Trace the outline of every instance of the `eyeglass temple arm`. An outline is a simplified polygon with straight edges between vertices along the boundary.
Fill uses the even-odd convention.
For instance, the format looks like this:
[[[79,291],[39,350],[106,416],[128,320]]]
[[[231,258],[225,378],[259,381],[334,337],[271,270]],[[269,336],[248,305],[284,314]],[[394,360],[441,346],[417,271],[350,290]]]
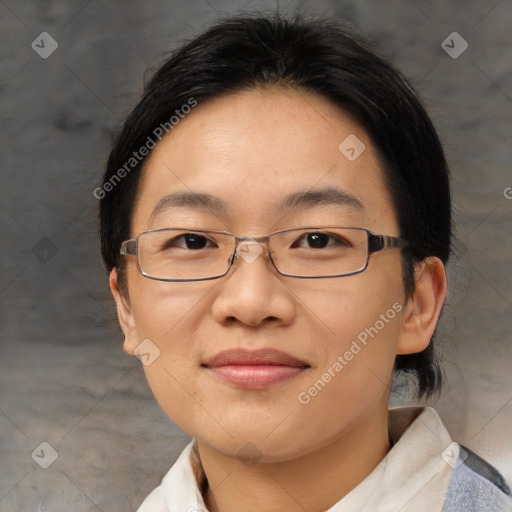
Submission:
[[[377,252],[384,249],[391,248],[398,248],[405,247],[410,244],[403,238],[386,235],[377,235],[369,234],[369,253]]]
[[[123,242],[121,245],[120,253],[123,255],[136,255],[137,253],[137,240],[135,239],[131,239],[133,240],[128,240]]]

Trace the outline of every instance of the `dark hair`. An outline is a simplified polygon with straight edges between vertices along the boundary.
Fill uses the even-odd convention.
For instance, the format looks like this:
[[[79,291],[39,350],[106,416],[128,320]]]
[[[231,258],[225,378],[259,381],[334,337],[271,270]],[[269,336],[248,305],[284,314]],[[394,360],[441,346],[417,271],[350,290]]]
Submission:
[[[369,135],[380,156],[399,221],[400,235],[412,244],[403,251],[403,275],[407,297],[414,291],[414,265],[429,256],[438,256],[445,264],[449,258],[451,243],[451,203],[448,166],[436,130],[412,87],[402,75],[347,24],[333,19],[286,18],[278,14],[267,15],[255,14],[229,18],[219,22],[176,51],[156,72],[145,88],[143,97],[127,118],[110,154],[100,194],[100,240],[103,259],[109,270],[121,264],[120,248],[122,241],[130,237],[130,227],[143,159],[134,160],[134,152],[153,141],[157,127],[172,128],[169,119],[192,101],[200,103],[212,98],[239,90],[270,86],[294,87],[321,94],[353,116]],[[441,373],[432,341],[425,350],[417,354],[397,356],[394,369],[415,375],[418,380],[418,397],[429,396],[441,388]]]

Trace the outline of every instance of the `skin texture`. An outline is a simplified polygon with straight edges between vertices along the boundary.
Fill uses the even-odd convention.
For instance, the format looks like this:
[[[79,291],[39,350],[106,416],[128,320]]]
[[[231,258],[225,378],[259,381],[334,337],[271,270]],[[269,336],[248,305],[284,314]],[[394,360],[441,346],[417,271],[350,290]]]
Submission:
[[[281,276],[263,254],[250,264],[239,258],[227,276],[213,281],[172,283],[143,278],[133,257],[126,258],[127,294],[120,293],[116,268],[109,279],[125,337],[124,348],[130,355],[146,337],[159,347],[161,354],[144,372],[161,407],[176,424],[196,439],[209,484],[205,499],[210,511],[323,511],[336,503],[371,472],[389,450],[387,408],[395,355],[422,351],[430,342],[446,293],[446,272],[439,258],[429,258],[417,268],[415,296],[405,301],[399,248],[373,254],[367,269],[361,274],[339,278],[304,280]],[[333,224],[368,228],[378,234],[399,236],[395,212],[383,179],[383,171],[367,134],[356,122],[329,101],[310,92],[279,88],[238,92],[200,104],[153,150],[145,164],[132,221],[132,237],[145,230],[177,226],[223,230],[246,236],[262,236],[276,230],[309,225]],[[292,379],[261,390],[240,389],[214,376],[200,363],[224,349],[239,348],[275,348],[306,362],[310,367]],[[307,405],[297,400],[298,393],[306,391],[346,352],[357,335],[376,322],[396,302],[404,307]],[[281,200],[291,192],[316,190],[334,186],[357,197],[364,208],[321,204],[303,210],[279,211]],[[222,199],[226,206],[225,214],[189,208],[173,208],[151,215],[160,198],[177,191],[209,193]],[[337,148],[349,134],[355,134],[367,147],[355,161],[349,161]],[[256,447],[256,462],[247,466],[236,455],[248,442]]]

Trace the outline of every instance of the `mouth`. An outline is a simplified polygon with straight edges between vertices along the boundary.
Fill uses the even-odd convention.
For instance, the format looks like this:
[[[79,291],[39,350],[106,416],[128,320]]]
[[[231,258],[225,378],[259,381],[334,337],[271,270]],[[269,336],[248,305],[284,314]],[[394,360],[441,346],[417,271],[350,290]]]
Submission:
[[[234,349],[221,352],[205,361],[201,366],[210,372],[216,377],[236,387],[248,389],[264,389],[274,385],[297,377],[311,366],[305,362],[295,358],[288,354],[272,349],[262,349],[254,351],[243,349]]]

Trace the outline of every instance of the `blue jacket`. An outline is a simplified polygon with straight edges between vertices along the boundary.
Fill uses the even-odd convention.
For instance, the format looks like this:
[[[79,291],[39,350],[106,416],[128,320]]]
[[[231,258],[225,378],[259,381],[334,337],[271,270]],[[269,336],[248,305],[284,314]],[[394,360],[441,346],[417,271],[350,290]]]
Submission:
[[[454,469],[443,507],[443,512],[512,512],[512,499],[510,489],[500,473],[492,466],[466,447],[462,447],[468,455],[465,459],[460,456]]]

